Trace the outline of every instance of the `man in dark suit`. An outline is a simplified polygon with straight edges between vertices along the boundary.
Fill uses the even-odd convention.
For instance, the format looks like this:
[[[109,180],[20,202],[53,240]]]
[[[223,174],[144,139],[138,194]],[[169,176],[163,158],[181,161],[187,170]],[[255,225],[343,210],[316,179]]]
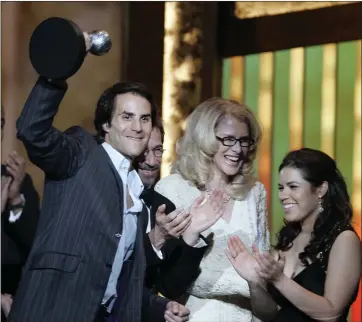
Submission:
[[[5,320],[10,310],[13,299],[21,277],[22,269],[25,263],[29,253],[35,233],[40,211],[39,206],[39,195],[35,189],[30,176],[25,172],[26,162],[16,151],[12,151],[9,155],[6,161],[1,166],[1,288],[2,320]],[[5,122],[2,107],[1,125],[2,135]]]
[[[1,175],[2,187],[1,195],[2,203],[1,226],[1,265],[2,313],[7,316],[14,296],[20,281],[22,270],[29,253],[35,233],[40,211],[39,206],[39,196],[33,185],[31,178],[25,171],[25,160],[15,152],[12,152],[6,162],[6,165],[2,165]]]
[[[169,299],[176,299],[185,293],[188,288],[198,275],[200,262],[204,255],[208,245],[207,243],[201,241],[198,246],[192,246],[185,242],[181,235],[189,225],[191,218],[190,213],[175,208],[174,204],[166,198],[155,191],[153,188],[159,178],[163,151],[164,131],[162,123],[158,121],[152,130],[146,151],[135,160],[135,166],[142,181],[145,187],[141,197],[147,206],[149,210],[148,234],[149,238],[145,238],[145,245],[147,261],[146,286],[156,292],[160,292]],[[158,206],[165,204],[165,210],[157,213],[157,218],[162,219],[156,222],[156,211]]]
[[[156,118],[156,108],[151,95],[141,83],[117,83],[102,94],[97,105],[94,122],[98,140],[80,127],[73,127],[64,132],[54,129],[52,123],[67,89],[66,81],[53,81],[40,77],[32,91],[17,122],[18,136],[23,142],[31,161],[43,170],[46,176],[42,211],[35,240],[9,316],[9,322],[63,322],[67,321],[82,322],[105,321],[140,322],[142,318],[146,321],[164,321],[164,315],[175,315],[175,321],[187,321],[189,312],[185,307],[143,291],[145,263],[143,237],[146,226],[144,219],[145,213],[139,198],[143,188],[137,173],[131,167],[132,160],[144,151]]]

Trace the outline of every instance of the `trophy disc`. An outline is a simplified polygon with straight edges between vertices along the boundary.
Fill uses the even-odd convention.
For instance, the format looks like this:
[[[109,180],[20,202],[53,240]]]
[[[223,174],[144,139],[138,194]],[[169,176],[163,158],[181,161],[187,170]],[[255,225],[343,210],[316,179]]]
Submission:
[[[45,20],[37,26],[32,35],[29,46],[30,59],[33,66],[40,76],[50,79],[67,79],[76,73],[81,66],[84,60],[86,52],[85,40],[82,32],[78,26],[71,21],[63,18],[53,17]]]

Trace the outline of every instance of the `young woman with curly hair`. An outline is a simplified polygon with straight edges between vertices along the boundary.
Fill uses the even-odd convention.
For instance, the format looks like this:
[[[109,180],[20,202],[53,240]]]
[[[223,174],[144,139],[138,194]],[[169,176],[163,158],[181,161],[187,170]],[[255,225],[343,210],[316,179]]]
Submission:
[[[272,309],[267,319],[275,322],[334,321],[343,322],[347,321],[349,308],[356,298],[361,271],[361,246],[359,238],[351,226],[352,210],[346,184],[334,160],[321,151],[305,148],[287,153],[279,168],[279,198],[285,213],[284,225],[279,232],[274,254],[260,252],[254,247],[255,253],[251,255],[237,237],[230,237],[229,242],[230,260],[240,275],[251,283],[267,283],[267,291],[260,292],[258,305],[272,307],[274,302],[274,313]]]

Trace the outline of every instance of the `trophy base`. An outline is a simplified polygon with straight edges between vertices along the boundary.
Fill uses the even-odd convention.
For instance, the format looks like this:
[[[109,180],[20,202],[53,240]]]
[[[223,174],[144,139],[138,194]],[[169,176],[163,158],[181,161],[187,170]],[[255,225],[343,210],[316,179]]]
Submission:
[[[77,72],[83,63],[86,53],[86,49],[85,40],[82,32],[78,26],[71,21],[63,18],[53,17],[45,20],[37,26],[32,35],[29,46],[30,61],[39,75],[49,79],[57,79],[66,80]]]

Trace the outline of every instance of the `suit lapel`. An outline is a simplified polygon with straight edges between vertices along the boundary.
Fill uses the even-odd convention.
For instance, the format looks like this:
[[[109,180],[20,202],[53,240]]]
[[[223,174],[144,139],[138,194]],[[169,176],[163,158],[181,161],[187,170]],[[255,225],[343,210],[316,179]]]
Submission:
[[[102,163],[109,166],[110,170],[111,176],[115,181],[117,187],[117,191],[116,196],[120,197],[119,198],[120,210],[121,222],[121,226],[120,228],[122,232],[123,226],[123,216],[124,198],[123,183],[121,178],[113,163],[105,149],[100,145],[99,144],[100,155],[103,160]]]

